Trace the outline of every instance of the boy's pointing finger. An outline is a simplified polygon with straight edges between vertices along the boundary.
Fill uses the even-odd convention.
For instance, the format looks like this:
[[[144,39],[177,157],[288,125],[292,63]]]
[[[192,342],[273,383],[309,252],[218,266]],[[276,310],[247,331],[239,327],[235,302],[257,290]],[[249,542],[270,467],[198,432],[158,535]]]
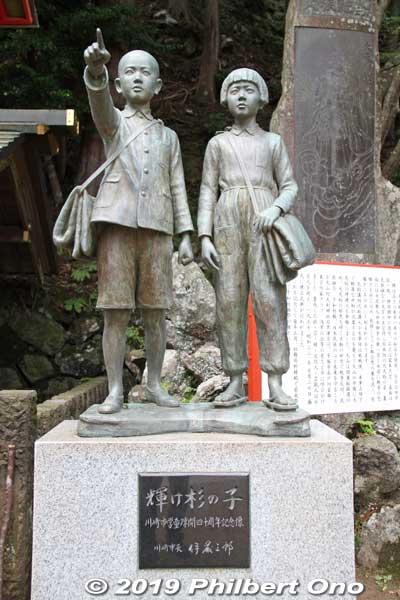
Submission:
[[[106,49],[105,48],[105,46],[102,32],[100,28],[97,28],[96,31],[97,43],[100,50]]]

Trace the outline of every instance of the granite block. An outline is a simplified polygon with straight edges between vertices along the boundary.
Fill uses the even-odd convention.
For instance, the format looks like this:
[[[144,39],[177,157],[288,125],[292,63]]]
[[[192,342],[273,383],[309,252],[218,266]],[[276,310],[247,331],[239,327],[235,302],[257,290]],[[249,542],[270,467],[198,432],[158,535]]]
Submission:
[[[189,596],[189,587],[194,578],[214,578],[223,583],[233,579],[251,579],[258,583],[282,583],[300,580],[296,597],[308,600],[307,584],[315,578],[347,583],[354,581],[352,442],[314,419],[311,423],[311,436],[307,438],[269,438],[237,434],[202,433],[196,434],[186,433],[114,438],[85,438],[77,436],[77,422],[66,420],[36,442],[32,600],[75,600],[91,596],[85,592],[85,583],[92,578],[103,578],[111,586],[100,598],[107,600],[115,598],[119,580],[143,578],[149,580],[178,578],[182,588],[172,597],[186,600],[190,597],[203,599],[211,597],[204,588]],[[250,569],[138,569],[138,473],[250,473]],[[319,595],[319,598],[351,598],[346,594]],[[170,598],[163,587],[156,598]],[[294,598],[286,588],[279,598]],[[222,592],[215,597],[231,598],[232,594]],[[150,590],[141,597],[154,597]],[[260,592],[250,597],[267,597]]]

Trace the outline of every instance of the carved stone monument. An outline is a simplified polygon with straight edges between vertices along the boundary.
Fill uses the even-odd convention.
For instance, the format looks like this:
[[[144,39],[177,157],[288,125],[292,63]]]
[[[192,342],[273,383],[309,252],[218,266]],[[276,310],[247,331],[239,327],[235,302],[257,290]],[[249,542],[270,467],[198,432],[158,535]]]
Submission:
[[[329,255],[351,256],[354,263],[363,255],[364,259],[372,259],[376,249],[376,164],[376,160],[375,83],[376,34],[374,30],[374,13],[372,0],[334,2],[326,0],[291,0],[287,16],[282,97],[271,123],[272,130],[281,133],[286,142],[295,167],[295,173],[300,191],[295,210],[301,217],[319,253]]]
[[[295,139],[296,173],[304,202],[301,208],[317,249],[322,252],[374,253],[375,233],[374,218],[375,208],[374,157],[374,78],[375,72],[372,34],[358,31],[297,27],[295,40],[296,54],[295,89]]]

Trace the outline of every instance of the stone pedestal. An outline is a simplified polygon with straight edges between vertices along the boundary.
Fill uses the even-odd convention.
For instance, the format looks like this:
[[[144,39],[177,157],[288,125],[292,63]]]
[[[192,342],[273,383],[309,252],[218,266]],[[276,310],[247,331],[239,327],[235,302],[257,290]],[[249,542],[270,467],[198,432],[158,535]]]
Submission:
[[[215,408],[209,403],[195,403],[183,404],[178,408],[172,409],[158,406],[154,404],[130,404],[117,413],[107,415],[99,413],[97,405],[93,405],[80,416],[78,428],[78,434],[83,437],[122,437],[183,432],[188,433],[233,433],[284,437],[306,437],[310,435],[310,414],[300,408],[295,411],[276,411],[266,408],[262,402],[248,402],[235,408]]]
[[[117,438],[85,438],[77,436],[77,422],[65,421],[36,442],[32,600],[73,600],[93,597],[85,591],[85,582],[96,577],[106,580],[111,588],[99,597],[107,600],[119,597],[116,593],[119,580],[143,578],[149,580],[176,578],[180,580],[180,591],[172,597],[188,600],[192,579],[214,579],[227,584],[230,580],[251,579],[259,584],[270,582],[276,584],[300,580],[295,596],[305,600],[311,597],[306,588],[313,579],[325,579],[331,582],[354,582],[352,443],[318,421],[311,421],[311,438],[268,438],[236,434],[194,434],[186,433]],[[138,570],[138,482],[140,473],[197,474],[229,474],[248,473],[250,484],[250,568],[156,569]],[[160,593],[154,596],[151,589],[140,597],[170,598],[162,586]],[[220,593],[213,596],[222,598],[249,597],[242,592],[238,594]],[[206,589],[195,591],[192,597],[202,599],[211,597]],[[323,598],[351,598],[346,594],[319,595]],[[286,588],[280,598],[293,598]],[[267,596],[260,592],[250,597],[262,598]]]

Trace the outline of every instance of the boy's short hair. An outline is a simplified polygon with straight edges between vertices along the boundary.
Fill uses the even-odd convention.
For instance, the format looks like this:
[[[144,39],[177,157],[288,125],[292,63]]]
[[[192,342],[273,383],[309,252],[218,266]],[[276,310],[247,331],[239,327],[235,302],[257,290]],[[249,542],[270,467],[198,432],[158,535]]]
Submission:
[[[131,57],[135,56],[140,55],[147,58],[153,67],[155,71],[156,77],[159,78],[160,74],[160,70],[158,61],[156,60],[154,56],[147,52],[142,50],[133,50],[129,51],[122,56],[118,64],[118,76],[121,74],[122,68],[125,62]]]
[[[262,106],[269,103],[269,96],[267,84],[261,75],[255,70],[248,68],[241,68],[233,71],[225,78],[222,85],[220,95],[220,101],[223,106],[227,106],[227,95],[229,86],[234,83],[240,81],[247,81],[251,82],[257,86],[259,90]]]

